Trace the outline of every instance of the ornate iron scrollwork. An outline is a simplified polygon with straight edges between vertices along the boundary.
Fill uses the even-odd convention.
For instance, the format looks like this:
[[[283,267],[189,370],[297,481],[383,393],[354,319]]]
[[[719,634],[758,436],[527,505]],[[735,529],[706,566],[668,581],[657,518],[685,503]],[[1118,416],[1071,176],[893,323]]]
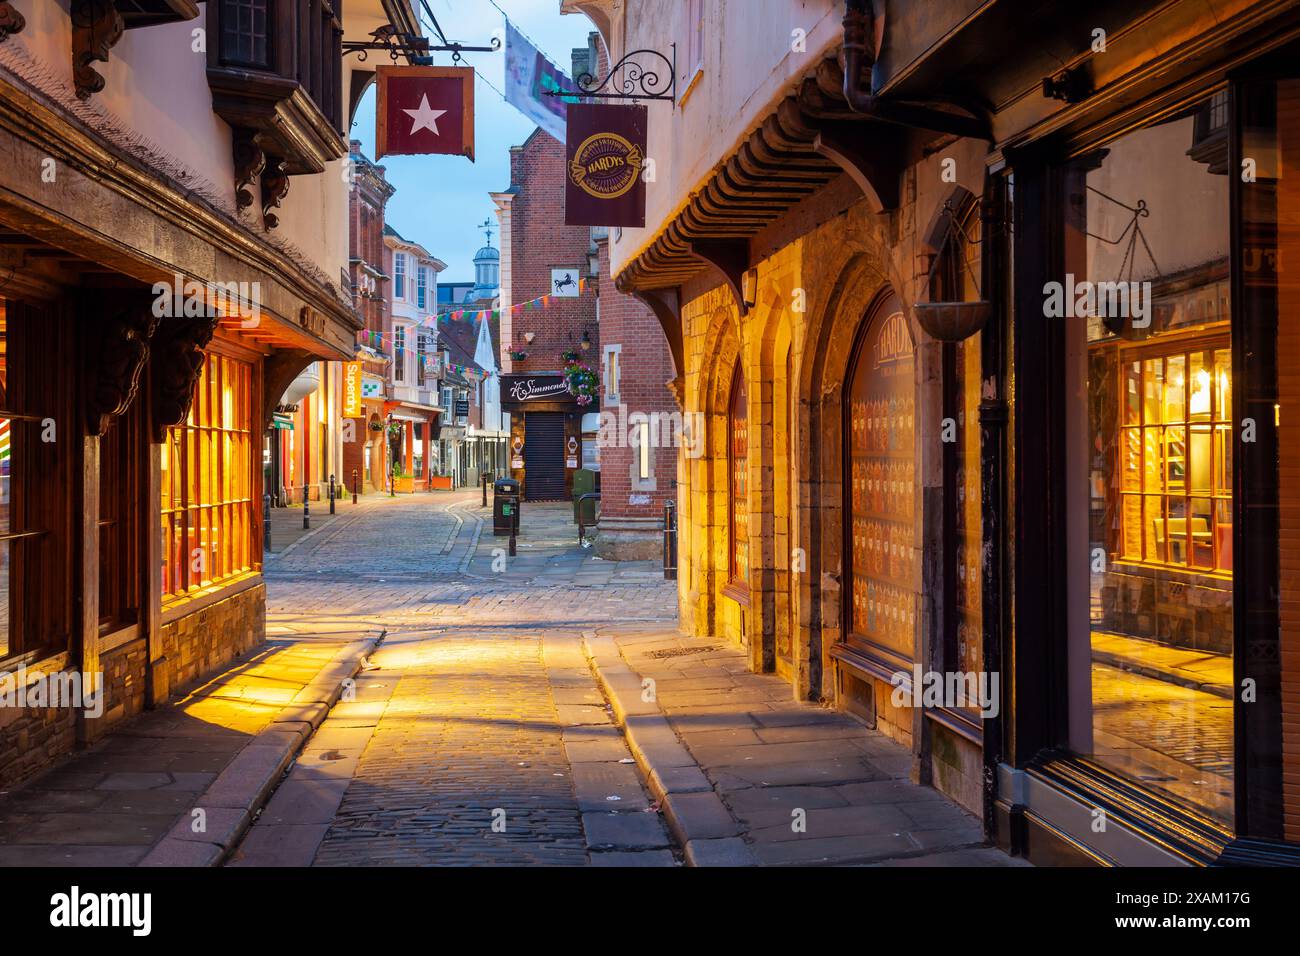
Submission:
[[[575,97],[587,99],[656,100],[675,102],[677,95],[677,77],[676,46],[674,42],[671,58],[655,50],[643,49],[630,52],[614,65],[602,81],[589,72],[580,75],[576,80],[577,89],[570,91],[547,91],[545,95]],[[638,57],[649,57],[654,69],[636,61]],[[663,62],[662,68],[655,63],[656,59]],[[661,70],[666,71],[666,80],[661,74]]]
[[[394,63],[406,56],[415,65],[431,65],[433,52],[451,52],[453,63],[460,63],[462,52],[495,52],[501,49],[500,37],[493,37],[490,46],[470,46],[459,43],[445,43],[435,46],[428,38],[411,34],[399,33],[390,24],[371,32],[369,41],[343,41],[342,46],[343,55],[357,54],[359,63],[367,61],[371,51],[387,52]]]

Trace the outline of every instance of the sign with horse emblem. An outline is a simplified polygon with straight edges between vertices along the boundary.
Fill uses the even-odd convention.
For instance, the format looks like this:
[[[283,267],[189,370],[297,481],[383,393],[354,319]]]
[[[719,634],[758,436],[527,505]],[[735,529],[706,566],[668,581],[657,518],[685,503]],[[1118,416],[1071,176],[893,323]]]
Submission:
[[[551,269],[552,284],[551,294],[556,298],[579,297],[581,288],[580,275],[578,269]]]
[[[568,108],[567,139],[566,225],[645,227],[646,185],[643,173],[646,160],[647,108],[642,106],[570,104]]]

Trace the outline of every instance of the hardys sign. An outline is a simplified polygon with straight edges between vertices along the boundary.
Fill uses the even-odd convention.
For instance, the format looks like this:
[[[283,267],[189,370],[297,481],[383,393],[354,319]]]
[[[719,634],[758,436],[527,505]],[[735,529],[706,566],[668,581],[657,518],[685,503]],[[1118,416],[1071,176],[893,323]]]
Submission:
[[[532,403],[573,403],[574,399],[566,379],[559,375],[524,375],[510,376],[502,376],[502,405],[522,405]]]
[[[566,225],[645,227],[646,187],[642,174],[645,163],[647,120],[647,107],[571,104],[568,109],[567,144]]]

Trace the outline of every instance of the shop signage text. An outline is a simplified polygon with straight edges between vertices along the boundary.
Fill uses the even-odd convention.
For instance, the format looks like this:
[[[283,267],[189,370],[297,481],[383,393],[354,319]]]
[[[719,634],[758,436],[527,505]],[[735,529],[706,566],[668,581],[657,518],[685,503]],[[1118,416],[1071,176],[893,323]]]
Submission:
[[[647,121],[647,107],[641,106],[570,104],[568,111],[567,138],[566,225],[641,227],[645,226],[646,186],[642,173],[645,162]]]

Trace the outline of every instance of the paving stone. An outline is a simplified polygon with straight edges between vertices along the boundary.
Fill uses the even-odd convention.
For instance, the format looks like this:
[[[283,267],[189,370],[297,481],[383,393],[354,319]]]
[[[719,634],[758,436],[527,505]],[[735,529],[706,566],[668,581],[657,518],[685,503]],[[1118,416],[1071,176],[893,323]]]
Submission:
[[[649,849],[670,847],[670,842],[662,822],[657,814],[641,812],[620,813],[583,813],[582,820],[589,847],[609,847],[621,849]]]
[[[295,770],[279,787],[259,817],[259,825],[291,825],[328,824],[333,820],[351,779],[321,779],[302,774]]]
[[[861,863],[902,855],[915,854],[917,847],[904,833],[879,835],[797,839],[755,843],[751,849],[762,865],[827,865]]]
[[[738,836],[741,832],[737,822],[714,792],[694,792],[688,793],[667,794],[663,804],[663,811],[673,834],[682,844],[699,839],[714,839]]]
[[[712,791],[712,786],[698,766],[683,767],[654,767],[650,775],[651,789],[656,794]]]
[[[149,851],[149,846],[65,845],[16,845],[0,845],[0,867],[68,867],[73,868],[122,867],[137,865]]]
[[[580,809],[584,812],[607,812],[615,809],[627,811],[644,809],[650,804],[642,788],[640,773],[635,766],[617,763],[579,763],[572,766],[572,776],[575,794]],[[615,802],[609,797],[619,797]]]
[[[215,866],[224,853],[222,848],[212,843],[198,842],[168,837],[157,844],[138,865],[148,867],[200,867]]]
[[[228,866],[303,867],[311,865],[328,828],[327,824],[309,825],[265,825],[260,822],[252,828]]]
[[[741,867],[758,865],[758,860],[748,845],[738,837],[715,839],[699,839],[688,842],[685,847],[687,865],[698,867]]]
[[[590,858],[591,866],[604,867],[636,868],[647,867],[672,867],[678,865],[670,850],[647,850],[636,852],[610,851],[592,853]]]
[[[195,842],[210,843],[229,848],[246,826],[249,819],[248,813],[242,810],[214,807],[210,808],[201,807],[185,812],[168,833],[167,839],[184,840]],[[203,812],[201,817],[195,814],[200,808]],[[197,831],[195,827],[201,825],[203,829]]]

